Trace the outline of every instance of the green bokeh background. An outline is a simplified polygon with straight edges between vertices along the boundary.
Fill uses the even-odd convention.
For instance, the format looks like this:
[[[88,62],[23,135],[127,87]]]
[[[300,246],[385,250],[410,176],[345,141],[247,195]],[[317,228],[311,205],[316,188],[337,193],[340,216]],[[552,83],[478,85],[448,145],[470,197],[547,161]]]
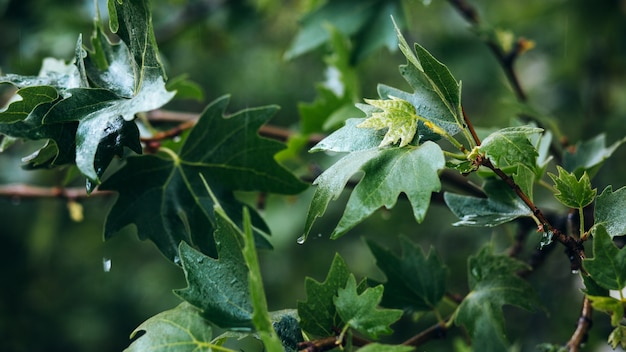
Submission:
[[[70,219],[65,201],[57,199],[30,199],[3,197],[0,202],[0,351],[117,351],[128,345],[130,332],[148,317],[177,305],[179,300],[170,290],[185,287],[182,271],[163,257],[151,243],[139,241],[131,227],[105,243],[102,239],[102,227],[113,197],[95,197],[83,201],[85,219],[78,223]],[[298,122],[297,102],[313,102],[315,95],[314,83],[324,81],[324,47],[288,62],[282,58],[297,30],[297,20],[313,0],[267,1],[271,6],[260,12],[253,1],[153,0],[154,22],[161,52],[170,78],[184,73],[204,89],[205,101],[176,101],[167,108],[198,113],[210,100],[227,93],[233,94],[229,111],[273,103],[283,107],[271,123],[296,130]],[[537,109],[554,117],[571,143],[604,132],[610,144],[626,132],[626,8],[624,1],[534,0],[530,1],[475,1],[484,22],[534,41],[536,47],[518,60],[517,71],[532,103]],[[273,231],[273,251],[260,253],[270,309],[295,308],[297,300],[304,300],[304,275],[323,280],[336,250],[359,277],[383,278],[363,240],[367,237],[394,249],[399,235],[407,236],[427,249],[433,245],[451,269],[450,292],[466,293],[466,258],[491,240],[503,251],[516,230],[505,226],[492,229],[469,229],[450,226],[456,220],[445,207],[434,203],[424,223],[417,226],[405,201],[400,201],[392,211],[380,211],[336,242],[327,238],[339,217],[347,196],[331,204],[326,216],[317,223],[308,242],[298,245],[312,191],[308,191],[297,197],[269,196],[263,213]],[[514,116],[510,108],[514,98],[495,59],[447,2],[436,0],[427,5],[419,1],[405,1],[410,13],[406,36],[409,42],[418,42],[449,67],[455,77],[463,82],[463,105],[477,127],[506,127]],[[36,74],[42,59],[48,56],[71,59],[79,32],[90,37],[95,10],[92,0],[53,1],[49,0],[0,0],[0,67],[4,73]],[[560,246],[547,257],[547,263],[530,278],[551,315],[507,309],[508,328],[518,350],[531,350],[540,342],[565,343],[571,334],[578,317],[581,298],[578,276],[571,274]],[[400,53],[381,49],[357,65],[364,97],[374,99],[378,82],[406,89],[396,67],[405,61]],[[34,149],[33,145],[17,145],[0,155],[0,184],[24,183],[44,186],[57,184],[62,176],[54,171],[21,171],[19,159]],[[600,191],[610,183],[617,189],[626,183],[625,150],[620,148],[593,181]],[[607,317],[597,312],[587,351],[602,347],[610,330]],[[433,323],[429,316],[423,322],[396,326],[400,340]],[[446,351],[450,341],[462,337],[456,329],[443,341],[433,341],[424,347],[430,351]],[[298,162],[329,165],[329,156],[303,154]],[[527,258],[540,241],[539,235],[531,235],[522,257]],[[546,193],[536,195],[548,209],[562,211]],[[103,262],[110,260],[112,265],[106,273]],[[255,195],[242,194],[243,198],[255,201]],[[254,342],[244,350],[255,350]]]

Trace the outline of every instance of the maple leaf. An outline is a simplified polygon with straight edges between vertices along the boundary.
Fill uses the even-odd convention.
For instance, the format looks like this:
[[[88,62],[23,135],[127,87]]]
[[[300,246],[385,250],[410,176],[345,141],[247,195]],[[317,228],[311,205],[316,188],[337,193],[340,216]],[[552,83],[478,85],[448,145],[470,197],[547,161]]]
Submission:
[[[356,126],[361,128],[388,129],[382,141],[380,142],[379,147],[384,147],[400,141],[399,147],[403,147],[409,144],[413,139],[417,131],[418,119],[414,107],[407,101],[391,96],[391,100],[376,100],[364,99],[367,103],[382,110],[382,112],[376,112]]]
[[[347,281],[350,274],[344,260],[336,253],[325,280],[321,283],[309,277],[305,278],[305,288],[307,299],[306,301],[298,301],[297,308],[299,316],[301,320],[301,326],[304,331],[315,336],[330,336],[334,334],[333,328],[338,327],[342,325],[341,319],[337,314],[336,308],[333,299],[339,289],[345,287]]]
[[[527,268],[526,264],[504,255],[493,255],[493,247],[489,246],[482,249],[478,255],[469,258],[468,273],[468,279],[471,292],[466,296],[457,310],[455,321],[456,325],[464,325],[472,336],[473,348],[478,351],[505,350],[507,345],[502,308],[503,305],[514,305],[531,311],[540,305],[537,295],[530,284],[515,274],[516,272]]]
[[[150,238],[170,260],[175,260],[180,242],[185,241],[202,250],[205,254],[214,255],[215,251],[212,236],[214,226],[213,203],[199,174],[204,176],[230,218],[239,224],[242,218],[241,211],[244,205],[234,197],[233,190],[260,191],[285,194],[296,194],[307,187],[274,161],[274,154],[284,148],[281,143],[258,136],[257,131],[274,113],[277,108],[273,106],[247,109],[224,118],[223,114],[229,97],[222,97],[210,104],[201,115],[196,125],[185,138],[178,154],[166,149],[167,153],[130,157],[124,166],[101,185],[99,189],[119,191],[120,195],[107,217],[105,228],[105,238],[109,238],[127,225],[135,223],[140,239]],[[268,231],[263,221],[251,210],[253,225],[261,232]]]
[[[344,322],[352,328],[370,338],[377,339],[380,334],[390,334],[392,331],[389,325],[399,320],[402,315],[402,310],[394,309],[383,309],[377,308],[382,298],[384,289],[382,285],[365,289],[360,295],[357,291],[357,287],[356,280],[353,274],[350,274],[345,287],[338,290],[337,296],[333,299],[338,313]]]
[[[597,189],[592,189],[590,179],[586,171],[578,180],[574,173],[570,173],[561,167],[557,165],[558,176],[548,172],[548,174],[555,184],[556,191],[555,196],[561,203],[571,208],[582,208],[592,203],[597,193]]]
[[[364,175],[352,192],[343,215],[330,237],[338,238],[384,205],[388,210],[394,206],[400,193],[405,193],[411,204],[416,221],[421,222],[424,218],[430,202],[432,192],[440,190],[441,185],[437,171],[444,167],[445,163],[443,152],[437,144],[429,141],[421,145],[402,148],[372,149],[354,152],[341,159],[328,169],[313,182],[318,186],[313,197],[305,225],[305,235],[308,234],[316,218],[322,215],[331,199],[337,199],[351,176],[362,170]]]
[[[498,130],[484,139],[479,148],[480,151],[485,153],[493,162],[496,166],[501,167],[508,165],[514,165],[521,164],[532,170],[536,168],[538,152],[529,139],[530,135],[541,133],[543,129],[534,127],[524,126],[518,127],[510,127]]]
[[[623,187],[613,192],[612,186],[608,185],[596,199],[596,203],[594,207],[594,215],[595,223],[593,231],[595,231],[595,227],[602,224],[612,238],[626,233],[626,187]]]
[[[434,309],[443,296],[446,286],[446,281],[449,271],[442,263],[432,248],[426,257],[421,249],[403,236],[401,242],[403,250],[401,258],[384,249],[373,242],[368,241],[369,247],[376,259],[377,265],[385,274],[387,281],[384,285],[383,306],[418,311],[430,310]]]
[[[605,226],[598,225],[594,234],[593,249],[593,258],[588,258],[583,261],[583,265],[586,270],[594,281],[604,289],[613,290],[622,290],[626,285],[626,248],[619,249],[614,243],[604,227]]]

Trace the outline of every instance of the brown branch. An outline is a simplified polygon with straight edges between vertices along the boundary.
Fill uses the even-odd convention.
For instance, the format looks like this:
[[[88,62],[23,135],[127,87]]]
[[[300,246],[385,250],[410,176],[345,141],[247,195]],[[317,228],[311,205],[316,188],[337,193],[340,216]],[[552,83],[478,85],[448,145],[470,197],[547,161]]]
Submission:
[[[445,338],[448,328],[443,324],[437,323],[425,330],[414,336],[402,343],[404,345],[417,347],[422,345],[431,340],[437,339],[441,339]]]
[[[573,271],[578,271],[582,269],[582,261],[585,257],[583,242],[562,232],[557,228],[553,226],[543,213],[530,199],[515,182],[512,178],[507,175],[500,169],[494,166],[489,158],[479,158],[480,164],[490,169],[507,184],[528,207],[532,212],[535,217],[539,220],[542,225],[544,231],[551,233],[553,239],[563,244],[566,248],[566,253],[570,261],[571,269]]]
[[[576,329],[568,342],[566,346],[567,346],[570,352],[576,352],[580,351],[581,345],[586,342],[588,336],[588,332],[592,325],[592,314],[593,310],[590,299],[585,296],[582,309],[581,314],[578,320]]]
[[[465,111],[462,106],[462,111],[465,124],[469,130],[477,146],[480,146],[481,142],[472,124]]]
[[[73,200],[96,196],[106,196],[114,194],[114,192],[104,191],[95,191],[88,195],[84,187],[71,188],[55,187],[45,187],[17,184],[0,186],[0,197],[4,197],[18,199],[43,198],[60,198],[69,200]]]

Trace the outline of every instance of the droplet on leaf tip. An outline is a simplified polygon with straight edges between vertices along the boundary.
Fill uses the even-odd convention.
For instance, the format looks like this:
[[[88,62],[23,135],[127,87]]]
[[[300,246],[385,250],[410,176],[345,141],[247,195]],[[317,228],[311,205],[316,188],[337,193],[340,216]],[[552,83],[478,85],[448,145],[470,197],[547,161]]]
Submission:
[[[181,263],[181,261],[179,256],[175,256],[173,260],[176,265],[180,265]]]
[[[305,242],[306,238],[303,234],[302,236],[299,237],[296,242],[301,245],[302,244]]]
[[[104,257],[102,259],[103,271],[106,273],[110,272],[112,266],[112,262],[110,258]]]

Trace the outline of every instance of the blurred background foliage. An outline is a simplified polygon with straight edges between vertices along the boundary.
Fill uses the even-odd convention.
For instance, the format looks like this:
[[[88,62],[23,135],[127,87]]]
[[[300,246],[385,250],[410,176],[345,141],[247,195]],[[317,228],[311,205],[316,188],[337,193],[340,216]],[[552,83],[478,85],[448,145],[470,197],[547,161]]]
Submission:
[[[138,240],[132,228],[103,244],[102,228],[112,197],[94,197],[83,201],[84,221],[72,222],[65,201],[58,199],[24,199],[4,196],[0,200],[0,270],[2,281],[0,304],[0,351],[116,351],[127,347],[129,333],[145,319],[179,303],[170,290],[186,286],[182,271],[162,257],[153,245]],[[198,113],[206,103],[223,94],[233,94],[229,110],[278,103],[282,108],[271,123],[298,131],[298,103],[315,101],[315,85],[325,80],[323,58],[331,54],[327,44],[289,61],[283,57],[298,30],[298,20],[306,11],[322,4],[322,0],[263,1],[183,0],[153,0],[155,33],[170,78],[185,74],[204,89],[204,101],[177,100],[166,108]],[[482,20],[505,35],[509,33],[532,40],[536,46],[518,60],[516,67],[533,108],[553,117],[570,143],[605,132],[609,144],[626,134],[626,3],[622,0],[589,1],[577,0],[486,1],[475,1]],[[406,235],[426,250],[433,245],[450,268],[449,291],[466,294],[466,258],[491,240],[500,251],[509,246],[517,228],[513,225],[489,229],[451,227],[455,219],[445,207],[434,203],[423,225],[415,225],[408,206],[402,199],[393,210],[382,210],[336,242],[327,238],[347,197],[334,202],[306,244],[297,245],[312,192],[308,191],[297,197],[269,196],[262,212],[273,231],[273,251],[260,253],[270,309],[295,308],[297,299],[304,300],[304,275],[323,280],[335,252],[340,252],[356,275],[383,279],[362,238],[369,238],[398,251],[396,237]],[[419,42],[447,66],[463,84],[463,105],[475,125],[483,127],[506,127],[515,116],[515,99],[497,62],[471,28],[446,1],[405,1],[406,17],[405,35],[409,42]],[[71,60],[78,34],[90,37],[95,10],[93,0],[0,0],[0,67],[4,73],[37,74],[42,58],[50,56]],[[568,260],[558,247],[548,255],[546,264],[529,278],[551,314],[508,311],[510,336],[525,336],[515,343],[519,350],[532,350],[538,342],[564,343],[571,336],[580,308],[579,277],[568,272]],[[400,53],[381,48],[354,65],[362,97],[375,99],[377,83],[408,89],[397,70],[404,61]],[[0,185],[20,183],[48,186],[59,184],[64,176],[55,171],[22,171],[20,159],[34,147],[19,144],[0,155]],[[593,181],[600,191],[609,184],[624,186],[626,152],[621,148]],[[609,331],[608,318],[596,313],[588,351],[603,346]],[[332,163],[332,156],[301,154],[285,162],[293,165],[323,167]],[[433,323],[432,317],[425,317],[416,324],[407,320],[395,327],[400,340]],[[521,258],[528,258],[540,242],[540,235],[531,233]],[[539,203],[564,215],[551,199]],[[428,344],[428,351],[445,350],[437,340]],[[242,197],[255,203],[258,195],[242,193]],[[447,339],[463,338],[457,329]],[[100,1],[101,13],[106,14],[104,1]],[[2,86],[4,100],[10,91]]]

